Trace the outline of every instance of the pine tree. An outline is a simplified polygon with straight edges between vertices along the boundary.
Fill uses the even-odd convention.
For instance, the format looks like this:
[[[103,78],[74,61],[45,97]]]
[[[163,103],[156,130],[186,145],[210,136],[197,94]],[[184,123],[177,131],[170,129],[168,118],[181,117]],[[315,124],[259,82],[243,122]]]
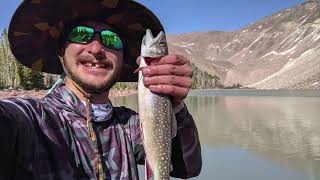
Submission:
[[[18,73],[18,69],[19,64],[16,60],[11,52],[8,37],[8,33],[6,29],[5,28],[1,35],[1,41],[0,46],[1,44],[0,51],[0,82],[2,83],[3,87],[7,87],[16,88],[20,86],[20,77]]]
[[[21,85],[24,89],[28,90],[35,89],[43,89],[44,87],[44,77],[41,72],[34,71],[31,69],[27,67],[23,66],[19,66],[19,74],[21,78]]]
[[[0,40],[0,88],[16,88],[33,89],[35,88],[40,89],[44,88],[44,77],[42,73],[34,71],[24,66],[17,61],[11,52],[8,37],[8,33],[6,29],[2,32]]]
[[[214,75],[212,75],[204,71],[201,71],[196,65],[192,63],[191,65],[193,70],[193,83],[191,88],[194,89],[200,89],[217,88],[223,88],[223,86],[220,82],[220,78],[218,76]]]

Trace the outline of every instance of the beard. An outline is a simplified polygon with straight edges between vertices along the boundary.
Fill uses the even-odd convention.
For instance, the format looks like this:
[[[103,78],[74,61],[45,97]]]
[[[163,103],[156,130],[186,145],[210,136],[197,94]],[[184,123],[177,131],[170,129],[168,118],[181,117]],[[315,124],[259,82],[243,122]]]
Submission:
[[[108,81],[106,81],[98,85],[90,84],[85,82],[81,80],[81,78],[71,71],[68,73],[68,77],[72,80],[79,86],[87,93],[92,94],[100,94],[109,90],[118,80],[119,75],[115,74],[113,74],[112,78]],[[119,72],[118,74],[120,74]]]
[[[62,64],[64,71],[69,78],[81,88],[81,90],[85,91],[86,93],[93,94],[100,94],[105,92],[112,88],[112,87],[118,80],[120,76],[121,72],[120,70],[122,65],[116,68],[113,69],[115,70],[108,72],[111,73],[109,79],[105,81],[98,84],[91,83],[84,80],[78,74],[73,71],[72,67],[70,67],[68,63],[62,63]]]

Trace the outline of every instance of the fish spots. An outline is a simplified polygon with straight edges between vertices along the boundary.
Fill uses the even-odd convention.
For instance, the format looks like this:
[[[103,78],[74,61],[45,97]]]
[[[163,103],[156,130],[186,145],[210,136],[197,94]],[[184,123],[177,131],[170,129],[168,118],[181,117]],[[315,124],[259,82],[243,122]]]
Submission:
[[[169,180],[170,173],[171,159],[172,130],[172,121],[175,121],[175,117],[172,109],[172,105],[169,97],[156,94],[149,93],[145,93],[141,96],[139,96],[139,107],[140,121],[143,125],[142,127],[145,150],[148,162],[152,168],[152,171],[155,179],[160,179]]]

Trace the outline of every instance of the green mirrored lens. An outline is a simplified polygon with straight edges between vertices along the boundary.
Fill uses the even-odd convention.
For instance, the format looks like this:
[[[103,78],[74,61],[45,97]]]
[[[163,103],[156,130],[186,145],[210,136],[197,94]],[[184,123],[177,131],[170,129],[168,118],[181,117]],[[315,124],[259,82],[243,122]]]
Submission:
[[[71,31],[69,35],[69,39],[71,42],[80,43],[86,43],[90,42],[94,34],[94,30],[91,28],[90,28],[83,26],[77,26]]]
[[[101,37],[103,44],[107,47],[115,49],[121,49],[123,48],[123,44],[120,38],[117,34],[113,32],[108,30],[105,30],[101,32]]]

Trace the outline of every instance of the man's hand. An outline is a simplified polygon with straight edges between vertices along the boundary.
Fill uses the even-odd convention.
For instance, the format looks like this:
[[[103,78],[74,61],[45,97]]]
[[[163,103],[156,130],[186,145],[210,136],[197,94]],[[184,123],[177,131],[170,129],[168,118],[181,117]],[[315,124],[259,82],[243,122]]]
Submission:
[[[183,100],[187,95],[192,85],[192,77],[193,73],[192,68],[188,59],[182,56],[178,55],[168,55],[163,57],[156,63],[144,68],[141,70],[144,77],[144,82],[145,86],[148,86],[151,91],[155,93],[159,93],[169,95],[173,97],[173,107],[180,105]],[[137,63],[140,64],[140,57],[137,58]]]

